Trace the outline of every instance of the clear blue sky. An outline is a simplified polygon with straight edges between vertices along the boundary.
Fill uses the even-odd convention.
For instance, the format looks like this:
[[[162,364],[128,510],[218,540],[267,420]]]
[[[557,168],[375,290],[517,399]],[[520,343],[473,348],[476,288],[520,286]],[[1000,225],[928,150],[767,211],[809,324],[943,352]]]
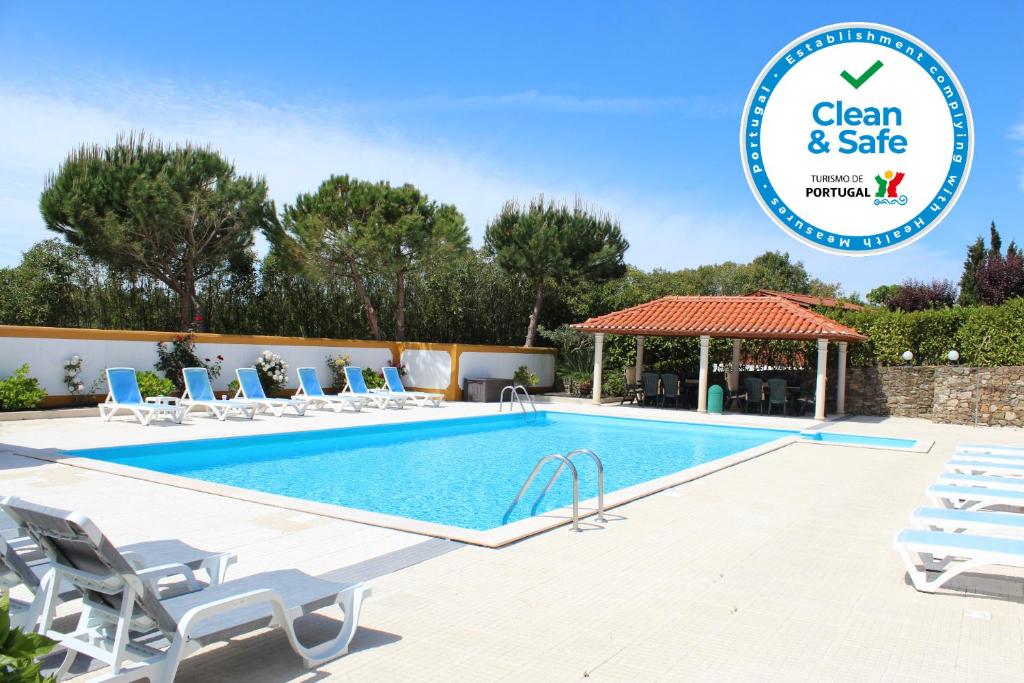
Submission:
[[[209,143],[235,160],[241,171],[266,175],[279,205],[333,172],[417,183],[439,199],[457,204],[467,214],[476,243],[503,199],[541,193],[568,198],[577,195],[618,215],[633,246],[628,260],[643,267],[675,268],[730,259],[744,260],[766,249],[786,249],[818,275],[860,292],[905,276],[958,278],[965,247],[995,219],[1005,237],[1024,242],[1024,91],[1023,2],[868,3],[852,11],[828,8],[825,3],[531,3],[278,3],[0,2],[0,264],[16,263],[21,250],[46,235],[35,207],[44,176],[79,142],[110,142],[119,130],[142,128],[162,138]],[[857,259],[816,253],[785,236],[761,213],[743,178],[737,143],[740,112],[748,90],[766,61],[788,41],[817,26],[851,20],[886,23],[916,35],[937,50],[958,74],[973,109],[976,143],[973,171],[960,202],[943,224],[923,240],[893,255]]]

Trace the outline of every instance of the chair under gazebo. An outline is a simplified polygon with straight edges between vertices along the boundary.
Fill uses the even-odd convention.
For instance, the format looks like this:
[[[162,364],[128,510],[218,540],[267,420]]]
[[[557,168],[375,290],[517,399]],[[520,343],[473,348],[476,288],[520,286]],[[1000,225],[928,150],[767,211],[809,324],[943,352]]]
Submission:
[[[731,388],[738,388],[742,341],[746,339],[817,341],[817,364],[815,390],[815,419],[825,420],[828,348],[830,343],[837,343],[836,414],[843,415],[845,410],[847,344],[866,341],[867,337],[854,330],[791,300],[778,296],[755,295],[751,296],[668,296],[636,306],[592,318],[572,326],[576,330],[594,335],[595,345],[593,387],[593,403],[600,403],[602,379],[604,339],[606,334],[632,335],[637,338],[635,377],[641,378],[644,364],[644,341],[647,336],[695,337],[700,339],[700,360],[697,401],[697,411],[707,413],[710,338],[733,339],[732,360],[729,379]]]

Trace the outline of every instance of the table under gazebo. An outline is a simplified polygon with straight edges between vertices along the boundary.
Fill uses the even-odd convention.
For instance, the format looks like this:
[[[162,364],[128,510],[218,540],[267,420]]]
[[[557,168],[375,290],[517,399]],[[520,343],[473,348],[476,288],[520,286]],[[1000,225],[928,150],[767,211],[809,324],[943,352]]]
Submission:
[[[637,338],[635,377],[642,376],[644,360],[644,341],[646,336],[697,337],[700,341],[700,360],[697,403],[698,412],[707,412],[710,341],[712,337],[733,339],[732,360],[729,380],[734,389],[738,385],[742,340],[782,340],[817,341],[817,370],[815,388],[815,419],[825,420],[828,346],[831,342],[838,345],[838,368],[836,380],[836,413],[842,415],[845,411],[846,365],[848,343],[866,341],[867,337],[792,300],[776,296],[668,296],[636,306],[592,318],[571,327],[594,336],[593,403],[600,403],[602,379],[604,341],[606,334],[631,335]]]

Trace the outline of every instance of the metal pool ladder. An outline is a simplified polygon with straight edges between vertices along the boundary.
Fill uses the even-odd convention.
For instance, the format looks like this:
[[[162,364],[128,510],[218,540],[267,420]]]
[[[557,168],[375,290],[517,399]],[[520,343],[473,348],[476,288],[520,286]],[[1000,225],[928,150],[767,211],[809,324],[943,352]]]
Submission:
[[[506,385],[502,390],[500,395],[499,412],[502,412],[505,402],[506,392],[510,392],[509,397],[510,412],[513,410],[513,404],[518,403],[525,416],[526,408],[523,399],[520,394],[524,395],[534,414],[538,412],[532,397],[527,390],[522,384]]]
[[[598,477],[598,503],[596,520],[600,522],[607,522],[604,513],[604,477],[602,460],[590,449],[576,449],[565,455],[555,453],[541,457],[533,470],[517,494],[506,512],[506,517],[510,514],[532,483],[544,465],[551,460],[559,460],[560,464],[539,496],[539,500],[547,494],[564,469],[568,467],[573,478],[572,521],[571,530],[580,531],[578,523],[579,517],[579,476],[578,471],[572,460],[577,455],[588,455],[593,461],[597,469]]]

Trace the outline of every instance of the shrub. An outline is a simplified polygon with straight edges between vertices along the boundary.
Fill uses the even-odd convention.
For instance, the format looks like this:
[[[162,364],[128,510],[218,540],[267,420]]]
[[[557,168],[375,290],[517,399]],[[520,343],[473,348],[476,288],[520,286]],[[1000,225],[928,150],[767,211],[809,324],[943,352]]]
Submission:
[[[232,379],[229,383],[227,387],[228,397],[234,397],[240,389],[239,383],[237,379]]]
[[[539,384],[539,377],[529,369],[525,364],[517,368],[513,375],[513,382],[519,384],[529,387]]]
[[[30,632],[25,632],[18,628],[10,628],[9,596],[3,594],[0,598],[0,680],[25,683],[48,683],[56,680],[51,677],[42,677],[37,659],[50,653],[56,642],[42,635]]]
[[[0,381],[0,408],[5,411],[13,411],[30,409],[34,408],[46,397],[47,393],[35,378],[28,377],[29,365],[25,364],[14,371],[13,375]]]
[[[148,371],[137,372],[137,379],[140,392],[144,399],[153,396],[169,396],[176,394],[176,388],[173,382],[168,379],[161,377],[152,371]]]
[[[288,366],[281,356],[266,349],[257,359],[254,364],[265,391],[272,392],[281,389],[287,382]]]
[[[625,380],[625,372],[620,368],[619,370],[606,371],[602,379],[602,396],[609,397],[619,397],[624,396],[626,391]]]
[[[383,375],[368,367],[362,369],[362,373],[366,386],[370,389],[380,388],[385,386],[385,381]]]
[[[350,355],[342,354],[335,356],[328,354],[326,357],[326,364],[332,378],[334,388],[338,391],[342,390],[346,383],[344,372],[345,367],[352,364]]]
[[[853,327],[870,338],[869,342],[850,345],[850,362],[852,366],[901,365],[901,354],[908,349],[915,354],[915,363],[926,365],[946,364],[949,350],[958,350],[962,364],[991,366],[1006,365],[1024,365],[1024,336],[1020,332],[1020,322],[1024,317],[1024,299],[1016,297],[999,306],[964,306],[908,313],[878,309],[832,314],[842,323]]]
[[[194,332],[183,333],[175,336],[169,346],[162,341],[157,344],[158,361],[155,365],[155,369],[162,372],[166,378],[172,382],[180,394],[184,389],[182,370],[188,367],[205,367],[213,380],[220,376],[223,357],[218,354],[214,360],[207,358],[201,360],[195,351]]]

